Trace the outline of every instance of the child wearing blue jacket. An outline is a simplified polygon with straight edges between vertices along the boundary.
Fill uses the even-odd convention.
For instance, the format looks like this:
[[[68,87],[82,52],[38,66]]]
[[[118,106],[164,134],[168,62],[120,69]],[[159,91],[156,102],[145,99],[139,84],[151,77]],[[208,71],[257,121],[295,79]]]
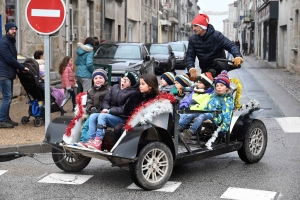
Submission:
[[[215,89],[214,94],[212,94],[210,99],[207,105],[204,110],[210,111],[217,110],[223,111],[219,114],[208,113],[198,114],[189,114],[184,117],[179,123],[179,129],[185,130],[179,134],[186,141],[184,142],[189,142],[191,137],[197,130],[201,125],[204,120],[210,119],[217,126],[221,125],[221,130],[218,135],[218,137],[224,137],[229,129],[231,120],[232,113],[234,106],[234,102],[232,93],[230,87],[230,81],[228,76],[227,71],[223,70],[216,79],[214,83]],[[190,123],[194,118],[195,120],[193,124],[189,129],[185,129]]]

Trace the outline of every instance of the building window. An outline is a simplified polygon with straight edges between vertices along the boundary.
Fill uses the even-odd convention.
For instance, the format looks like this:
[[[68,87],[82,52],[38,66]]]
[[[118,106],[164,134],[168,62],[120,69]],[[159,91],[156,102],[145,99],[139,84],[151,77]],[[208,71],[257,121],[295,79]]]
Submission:
[[[145,5],[147,5],[147,0],[145,0]]]
[[[6,11],[5,9],[6,17],[6,23],[11,22],[16,23],[15,18],[16,17],[15,14],[15,0],[5,0],[5,4],[6,8],[5,6]]]
[[[150,8],[152,8],[152,0],[150,0]]]

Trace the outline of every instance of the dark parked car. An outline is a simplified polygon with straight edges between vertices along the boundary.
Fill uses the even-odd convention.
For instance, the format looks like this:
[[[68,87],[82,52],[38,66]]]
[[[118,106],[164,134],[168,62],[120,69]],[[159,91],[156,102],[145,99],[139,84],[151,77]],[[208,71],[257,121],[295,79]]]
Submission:
[[[120,79],[126,71],[135,71],[141,74],[148,74],[146,73],[154,74],[155,64],[154,58],[151,58],[148,51],[143,43],[136,43],[114,42],[105,42],[100,44],[94,55],[94,64],[103,64],[112,65],[112,78],[111,80],[112,84],[118,83]],[[97,68],[97,66],[94,67]]]
[[[173,72],[175,69],[175,65],[176,61],[174,53],[172,50],[171,46],[169,44],[153,43],[147,43],[145,45],[147,49],[150,54],[150,56],[154,58],[156,63],[155,73]]]
[[[180,42],[169,42],[168,45],[169,43],[175,55],[176,61],[176,67],[181,67],[179,68],[185,69],[186,67],[186,53],[187,49],[184,43]]]

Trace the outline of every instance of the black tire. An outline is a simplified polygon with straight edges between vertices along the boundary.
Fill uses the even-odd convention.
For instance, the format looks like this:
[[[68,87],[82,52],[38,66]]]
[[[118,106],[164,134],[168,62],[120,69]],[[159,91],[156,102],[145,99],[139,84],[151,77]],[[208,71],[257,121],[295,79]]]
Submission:
[[[153,142],[144,146],[141,150],[138,156],[138,160],[136,162],[129,165],[130,174],[133,182],[138,186],[146,190],[153,190],[158,189],[165,185],[169,179],[172,173],[173,169],[173,156],[168,146],[163,143],[159,142]],[[148,175],[148,177],[145,176]],[[158,158],[159,155],[159,160]],[[152,180],[155,179],[157,180]]]
[[[241,160],[249,164],[251,164],[259,162],[262,158],[266,150],[268,137],[267,136],[267,131],[265,126],[263,122],[259,120],[255,119],[250,125],[246,133],[245,138],[244,138],[242,147],[238,150],[238,154]]]
[[[37,127],[40,127],[42,123],[42,120],[38,118],[37,117],[34,121],[34,125]]]
[[[22,125],[23,124],[27,124],[29,121],[29,117],[25,116],[23,116],[21,120]]]
[[[91,159],[90,157],[86,157],[79,154],[76,154],[68,152],[61,151],[55,148],[52,148],[52,158],[57,167],[64,171],[69,172],[78,172],[82,170],[90,163]]]

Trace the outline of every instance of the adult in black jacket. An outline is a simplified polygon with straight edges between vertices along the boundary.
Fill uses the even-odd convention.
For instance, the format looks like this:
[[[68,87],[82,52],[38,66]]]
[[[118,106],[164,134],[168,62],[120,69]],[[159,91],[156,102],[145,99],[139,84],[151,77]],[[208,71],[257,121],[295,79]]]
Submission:
[[[24,66],[17,61],[17,52],[15,44],[16,40],[15,38],[17,29],[18,29],[14,23],[10,22],[5,25],[6,34],[0,41],[0,90],[2,94],[2,102],[0,105],[0,128],[12,128],[18,125],[18,123],[11,120],[9,114],[11,101],[13,96],[13,81],[16,77],[17,70],[24,70],[28,71],[28,68]]]
[[[189,42],[186,59],[188,73],[190,80],[194,81],[195,77],[198,76],[196,72],[195,65],[195,59],[197,55],[199,61],[199,65],[201,69],[201,73],[208,72],[209,69],[214,69],[218,75],[224,69],[222,69],[213,63],[213,60],[217,58],[226,58],[224,49],[233,55],[234,66],[240,65],[243,61],[240,51],[237,46],[220,32],[215,30],[213,26],[209,24],[209,17],[205,14],[199,14],[192,20],[193,31],[196,33],[190,37]]]

